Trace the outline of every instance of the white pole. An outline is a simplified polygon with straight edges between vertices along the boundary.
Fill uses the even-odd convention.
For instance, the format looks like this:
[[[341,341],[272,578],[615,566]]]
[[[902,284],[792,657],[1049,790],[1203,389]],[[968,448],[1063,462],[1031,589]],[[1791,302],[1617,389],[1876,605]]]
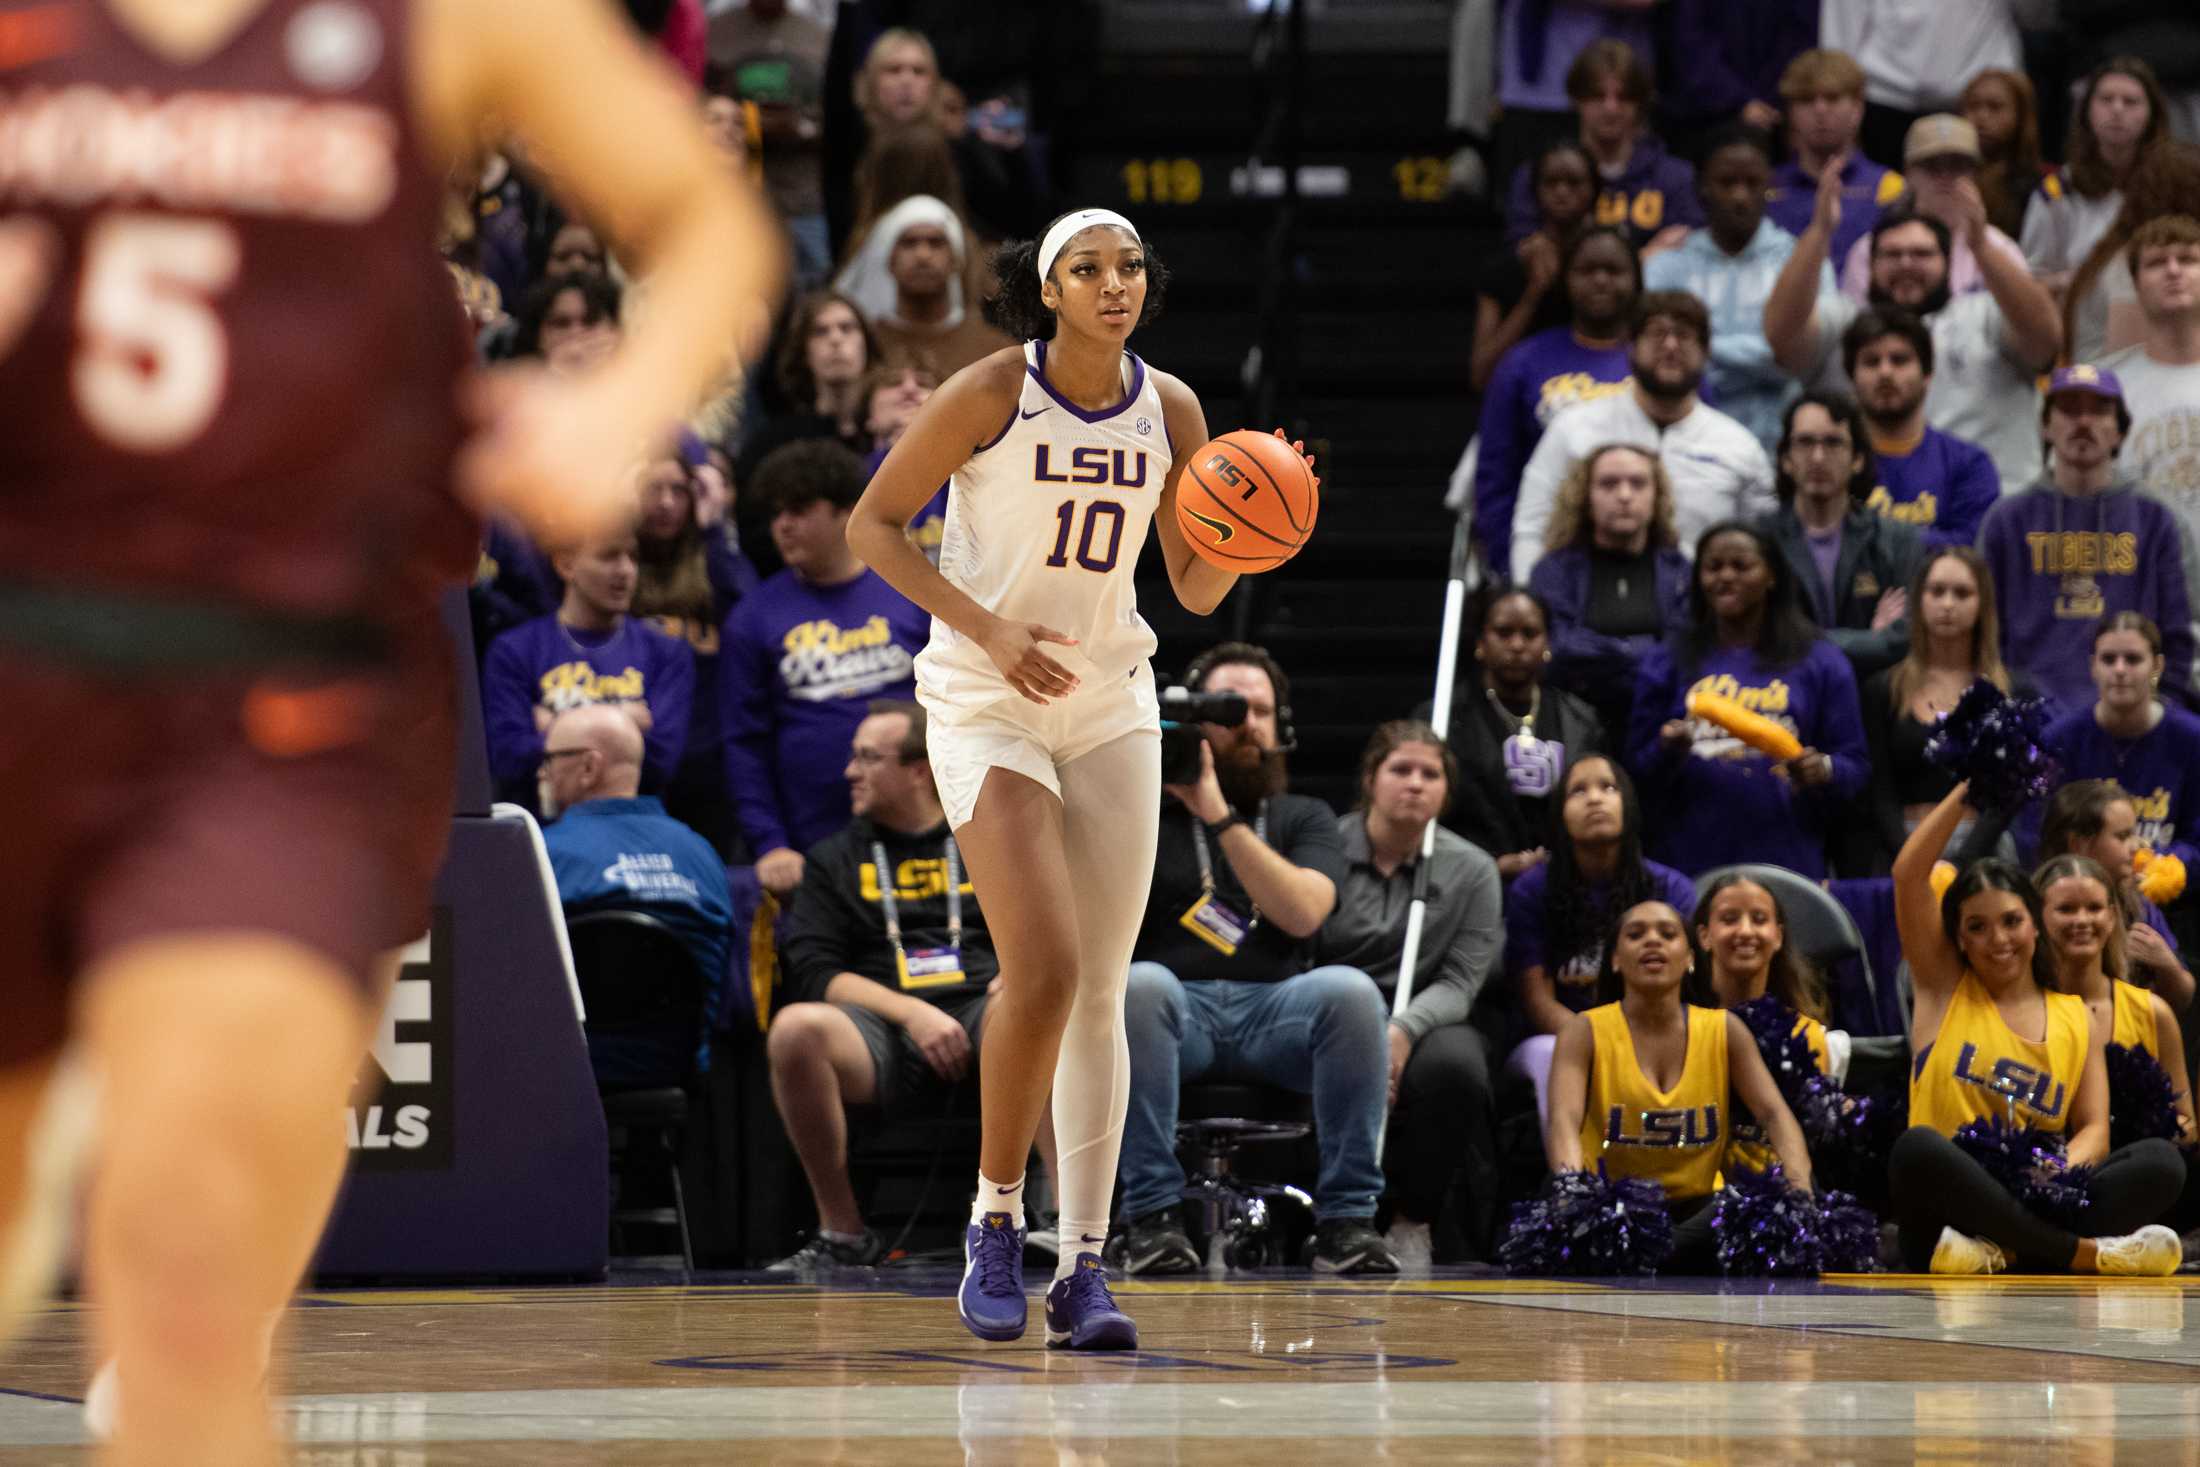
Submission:
[[[1456,523],[1443,618],[1431,722],[1440,738],[1447,738],[1457,667],[1459,638],[1473,564],[1467,517],[1462,515]],[[1412,997],[1415,966],[1425,921],[1430,872],[1437,822],[1432,819],[1424,831],[1391,1013],[1394,1020],[1404,1013]],[[1386,1107],[1379,1130],[1378,1155],[1386,1148],[1389,1113]]]

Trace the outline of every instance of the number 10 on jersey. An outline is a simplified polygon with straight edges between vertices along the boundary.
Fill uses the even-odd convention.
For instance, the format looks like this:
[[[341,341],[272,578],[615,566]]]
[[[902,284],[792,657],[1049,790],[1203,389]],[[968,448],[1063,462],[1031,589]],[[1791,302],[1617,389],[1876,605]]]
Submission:
[[[1107,572],[1114,568],[1118,560],[1125,522],[1125,511],[1121,504],[1112,500],[1094,499],[1085,506],[1075,554],[1076,564],[1090,571]],[[1072,532],[1078,521],[1078,502],[1066,499],[1056,510],[1058,526],[1055,544],[1045,563],[1049,568],[1064,568],[1069,563]],[[1100,536],[1100,521],[1107,520],[1105,548],[1095,553],[1095,542]]]

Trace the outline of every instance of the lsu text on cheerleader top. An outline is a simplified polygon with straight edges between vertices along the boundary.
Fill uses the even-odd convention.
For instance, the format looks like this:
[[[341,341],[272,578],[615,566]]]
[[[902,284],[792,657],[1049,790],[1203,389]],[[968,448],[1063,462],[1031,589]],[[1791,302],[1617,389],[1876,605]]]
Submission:
[[[1685,1007],[1687,1041],[1682,1075],[1670,1091],[1657,1090],[1643,1073],[1621,1004],[1611,1003],[1587,1011],[1593,1038],[1592,1064],[1580,1138],[1585,1167],[1602,1166],[1609,1178],[1635,1177],[1658,1182],[1672,1199],[1706,1196],[1714,1190],[1728,1141],[1729,1089],[1726,1011],[1690,1005]]]
[[[1938,1036],[1914,1061],[1910,1093],[1910,1122],[1951,1135],[1967,1123],[1990,1118],[2059,1135],[2066,1129],[2071,1103],[2084,1070],[2090,1019],[2083,998],[2069,994],[2047,992],[2045,1041],[2029,1040],[2009,1028],[1983,985],[1967,969],[1956,986]]]
[[[2113,1025],[2110,1042],[2134,1050],[2140,1050],[2159,1062],[2157,1027],[2152,991],[2119,979],[2113,982]]]
[[[1738,1168],[1762,1172],[1779,1160],[1761,1123],[1743,1108],[1737,1106],[1732,1124],[1725,1169],[1729,1173]],[[1824,1024],[1805,1015],[1788,1010],[1793,1023],[1789,1033],[1804,1035],[1820,1075],[1830,1071]],[[1773,1057],[1765,1057],[1768,1069],[1774,1065]],[[1776,1084],[1782,1078],[1775,1073]]]

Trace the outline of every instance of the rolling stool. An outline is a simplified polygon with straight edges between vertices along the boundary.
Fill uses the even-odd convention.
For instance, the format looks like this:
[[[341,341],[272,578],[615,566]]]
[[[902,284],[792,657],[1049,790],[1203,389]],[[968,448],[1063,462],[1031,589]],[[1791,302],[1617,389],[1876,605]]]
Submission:
[[[1312,1197],[1295,1185],[1248,1180],[1235,1173],[1235,1160],[1240,1148],[1257,1143],[1301,1140],[1313,1131],[1308,1098],[1262,1086],[1186,1085],[1181,1096],[1177,1138],[1188,1164],[1184,1196],[1196,1209],[1205,1236],[1209,1269],[1249,1270],[1284,1261],[1285,1241],[1278,1233],[1274,1204],[1288,1202],[1300,1209],[1310,1231],[1313,1218]]]

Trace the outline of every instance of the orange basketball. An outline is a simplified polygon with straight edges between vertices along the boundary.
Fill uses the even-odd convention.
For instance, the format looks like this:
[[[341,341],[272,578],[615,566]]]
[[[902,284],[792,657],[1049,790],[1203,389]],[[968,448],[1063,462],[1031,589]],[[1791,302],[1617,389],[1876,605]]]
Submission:
[[[1314,526],[1318,509],[1317,485],[1302,456],[1281,438],[1252,430],[1238,430],[1213,439],[1194,456],[1178,486],[1176,509],[1180,530],[1201,557],[1222,568],[1243,573],[1268,571],[1286,562],[1304,546]]]

